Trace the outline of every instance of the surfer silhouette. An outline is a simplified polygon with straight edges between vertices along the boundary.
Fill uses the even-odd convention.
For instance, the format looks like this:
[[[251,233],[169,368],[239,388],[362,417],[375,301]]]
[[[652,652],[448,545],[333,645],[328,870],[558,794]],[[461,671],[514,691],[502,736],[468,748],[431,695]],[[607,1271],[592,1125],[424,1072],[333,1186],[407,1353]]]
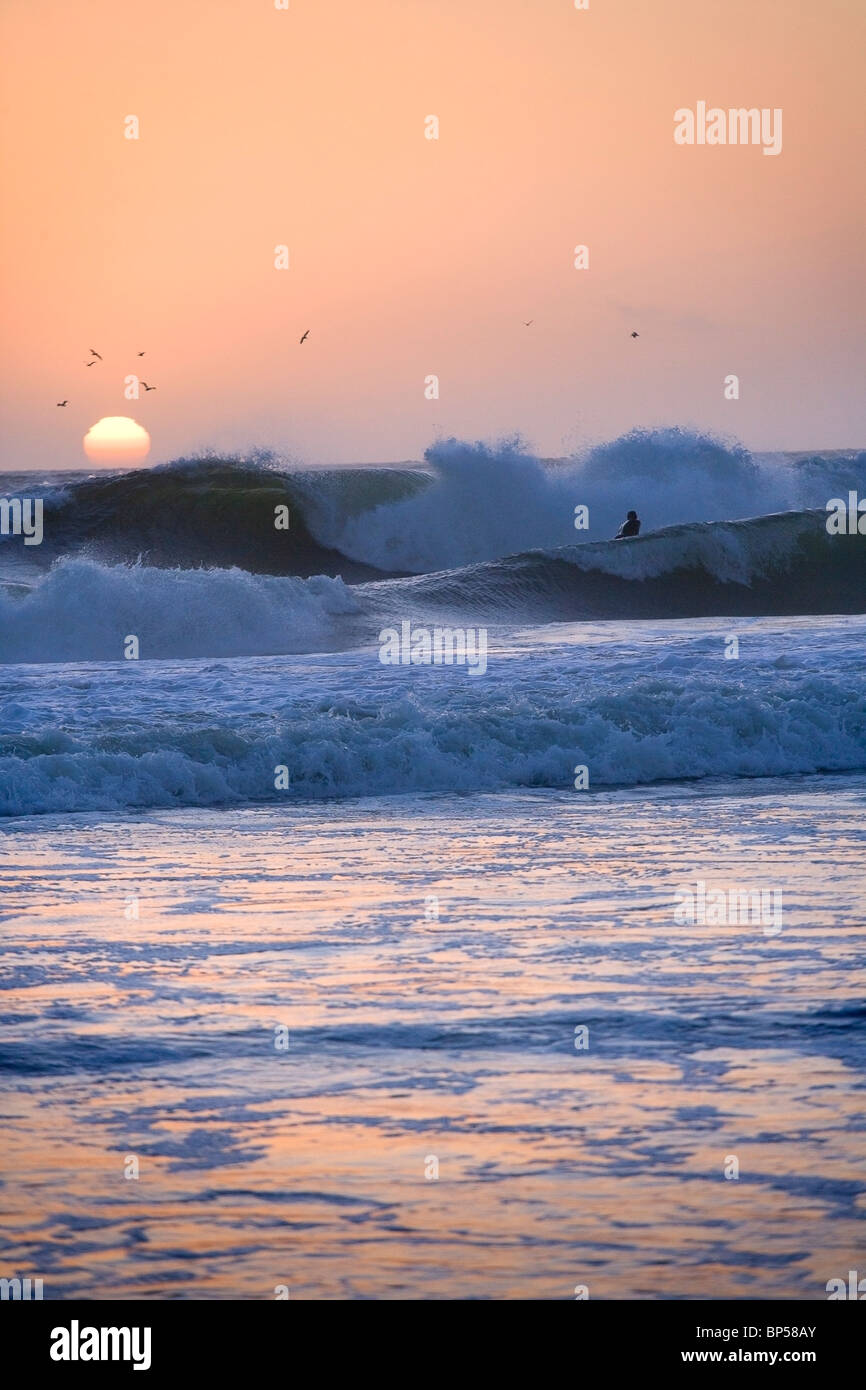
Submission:
[[[639,534],[641,523],[635,510],[630,510],[627,514],[627,519],[622,525],[614,538],[619,539],[635,536]]]

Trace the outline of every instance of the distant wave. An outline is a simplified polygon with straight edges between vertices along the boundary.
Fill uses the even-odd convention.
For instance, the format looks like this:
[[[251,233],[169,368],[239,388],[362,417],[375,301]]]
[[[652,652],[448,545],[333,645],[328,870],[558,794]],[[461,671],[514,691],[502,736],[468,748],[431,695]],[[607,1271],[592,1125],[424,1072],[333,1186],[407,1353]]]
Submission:
[[[786,512],[734,522],[691,523],[667,528],[626,541],[605,541],[531,552],[448,572],[364,585],[364,602],[398,614],[401,605],[416,613],[428,610],[480,621],[557,621],[596,618],[627,618],[854,613],[866,612],[866,537],[828,535],[825,512]]]
[[[55,672],[52,682],[24,667],[5,677],[0,742],[0,812],[7,814],[237,804],[434,791],[472,792],[520,787],[571,789],[575,765],[590,768],[590,789],[683,779],[866,771],[863,619],[810,620],[801,630],[745,628],[739,661],[724,660],[724,632],[676,633],[667,625],[663,641],[634,629],[623,635],[522,646],[518,640],[493,653],[485,677],[472,680],[460,669],[381,667],[374,649],[290,662],[246,661],[240,669],[214,664],[140,667],[128,662],[96,672],[85,667]],[[275,790],[275,769],[289,768],[289,789]]]
[[[743,447],[680,428],[637,430],[574,459],[544,462],[532,456],[517,439],[493,445],[443,439],[426,452],[423,466],[390,468],[294,469],[262,451],[241,459],[187,459],[123,474],[64,480],[45,492],[45,542],[24,552],[17,539],[0,540],[0,558],[16,557],[45,567],[63,555],[85,555],[108,564],[141,560],[153,566],[239,568],[255,573],[308,577],[320,573],[355,583],[395,574],[422,574],[491,560],[536,548],[551,549],[610,538],[631,506],[639,510],[646,530],[698,522],[740,519],[786,510],[817,508],[854,487],[866,493],[866,452],[755,460]],[[290,507],[290,529],[276,530],[273,509],[281,504]],[[579,504],[589,508],[589,529],[574,531],[574,511]]]
[[[533,552],[435,574],[347,586],[339,579],[256,575],[240,569],[162,569],[141,565],[104,565],[87,558],[64,558],[34,584],[0,591],[0,662],[122,660],[125,636],[137,635],[142,659],[316,652],[371,643],[381,628],[405,619],[489,624],[635,618],[854,613],[866,611],[866,537],[828,535],[823,512],[799,512],[728,522],[675,526],[628,541],[607,541]]]
[[[866,453],[758,460],[740,446],[681,428],[638,430],[589,451],[584,457],[546,463],[532,456],[517,439],[493,445],[451,439],[437,442],[423,457],[428,476],[416,475],[416,485],[397,498],[392,490],[362,511],[333,506],[329,512],[310,510],[310,525],[321,543],[384,571],[427,573],[495,559],[530,549],[556,549],[579,542],[612,538],[630,507],[639,510],[645,531],[690,523],[744,519],[782,511],[824,508],[828,499],[855,487],[866,493]],[[588,507],[589,529],[575,531],[575,507]]]

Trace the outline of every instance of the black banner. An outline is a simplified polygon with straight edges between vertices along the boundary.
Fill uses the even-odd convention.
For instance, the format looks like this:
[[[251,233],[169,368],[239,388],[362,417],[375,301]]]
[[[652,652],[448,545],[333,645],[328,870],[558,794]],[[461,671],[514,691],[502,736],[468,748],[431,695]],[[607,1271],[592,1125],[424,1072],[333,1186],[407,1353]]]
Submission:
[[[179,1372],[226,1375],[284,1368],[292,1377],[291,1358],[305,1344],[307,1357],[315,1345],[331,1361],[335,1323],[344,1336],[398,1337],[412,1330],[435,1338],[434,1346],[442,1345],[442,1313],[401,1301],[388,1312],[317,1304],[275,1300],[270,1308],[254,1302],[7,1302],[1,1307],[5,1354],[27,1371],[35,1370],[61,1380],[105,1371],[161,1377]],[[851,1364],[862,1346],[863,1319],[849,1301],[796,1302],[576,1302],[566,1319],[510,1304],[508,1329],[502,1328],[502,1346],[510,1345],[524,1315],[527,1334],[534,1333],[541,1315],[551,1333],[565,1336],[584,1367],[591,1356],[597,1370],[665,1375],[676,1367],[693,1368],[698,1374],[707,1367],[803,1367],[822,1377]],[[477,1311],[470,1330],[474,1333],[487,1328],[492,1312]],[[454,1347],[441,1351],[443,1368],[453,1368]],[[496,1352],[486,1340],[476,1354],[496,1360]],[[466,1336],[465,1312],[459,1316],[459,1331]],[[316,1332],[327,1333],[328,1341],[316,1344]],[[434,1362],[425,1348],[425,1370]]]

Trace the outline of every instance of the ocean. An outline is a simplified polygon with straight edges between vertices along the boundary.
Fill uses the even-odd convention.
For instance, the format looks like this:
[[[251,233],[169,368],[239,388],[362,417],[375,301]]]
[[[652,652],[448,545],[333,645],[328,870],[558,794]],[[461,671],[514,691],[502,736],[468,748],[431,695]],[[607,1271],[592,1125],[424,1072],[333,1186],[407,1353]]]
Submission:
[[[827,531],[827,502],[866,490],[866,452],[751,455],[741,446],[678,429],[635,432],[571,460],[537,460],[516,439],[494,446],[442,440],[414,465],[311,470],[257,451],[242,459],[195,458],[126,473],[2,474],[0,495],[42,499],[43,543],[0,536],[0,884],[2,888],[3,1270],[44,1279],[45,1298],[826,1298],[827,1282],[862,1266],[864,1037],[862,880],[866,834],[866,538]],[[610,540],[630,506],[644,518],[637,540]]]

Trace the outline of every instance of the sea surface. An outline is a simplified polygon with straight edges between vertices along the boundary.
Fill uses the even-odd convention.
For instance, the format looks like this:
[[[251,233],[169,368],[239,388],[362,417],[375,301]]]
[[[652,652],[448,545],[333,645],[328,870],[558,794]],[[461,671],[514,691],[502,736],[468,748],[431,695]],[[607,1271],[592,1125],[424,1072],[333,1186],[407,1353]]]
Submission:
[[[440,443],[417,467],[295,470],[268,457],[187,460],[123,475],[0,475],[0,494],[44,499],[44,544],[0,537],[0,1177],[0,1276],[42,1277],[46,1298],[826,1298],[826,1282],[863,1266],[866,1033],[862,891],[866,830],[866,536],[828,534],[825,502],[866,484],[866,454],[762,456],[682,431],[636,432],[577,461],[539,462],[519,447]],[[382,631],[402,625],[484,629],[485,667],[382,664]],[[608,539],[633,504],[645,519],[637,542]],[[573,527],[578,504],[590,508],[586,535]],[[272,524],[281,505],[292,512],[288,533]]]

